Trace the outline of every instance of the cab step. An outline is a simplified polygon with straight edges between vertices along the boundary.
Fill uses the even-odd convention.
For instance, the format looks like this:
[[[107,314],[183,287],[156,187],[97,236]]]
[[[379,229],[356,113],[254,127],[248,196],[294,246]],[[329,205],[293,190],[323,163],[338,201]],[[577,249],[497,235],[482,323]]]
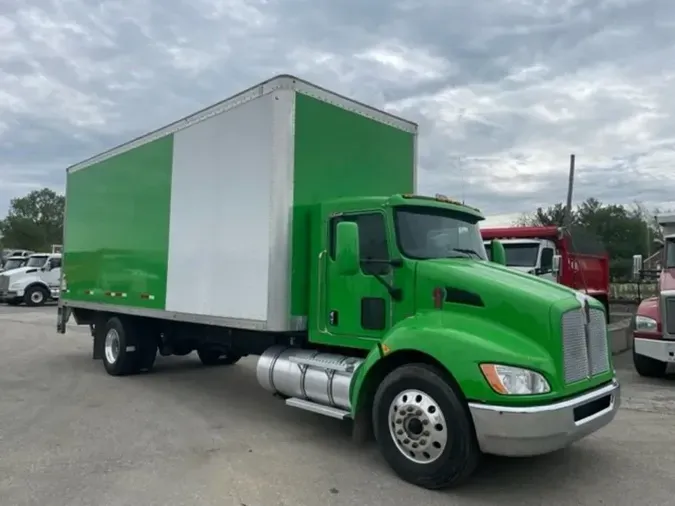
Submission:
[[[350,412],[338,408],[327,406],[303,399],[297,398],[288,398],[286,401],[286,405],[333,418],[341,420],[349,419],[351,416]]]

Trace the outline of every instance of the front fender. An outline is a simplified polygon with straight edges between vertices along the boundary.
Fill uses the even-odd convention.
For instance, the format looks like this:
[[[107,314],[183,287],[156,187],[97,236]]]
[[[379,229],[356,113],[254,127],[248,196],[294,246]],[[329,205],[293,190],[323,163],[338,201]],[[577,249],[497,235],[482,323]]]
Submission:
[[[401,321],[388,333],[379,346],[374,347],[356,372],[350,388],[350,398],[353,416],[365,400],[362,396],[369,395],[367,386],[383,362],[410,352],[425,355],[443,367],[455,379],[467,400],[491,403],[526,405],[554,398],[562,387],[552,358],[545,348],[533,340],[495,322],[482,319],[476,316],[439,311],[427,311]],[[525,367],[542,373],[551,386],[551,393],[529,396],[506,396],[495,393],[489,386],[478,367],[483,362],[498,363]]]
[[[34,285],[38,285],[46,287],[47,285],[38,278],[30,277],[32,278],[22,278],[16,281],[10,283],[10,286],[14,287],[15,290],[25,291],[29,286]]]

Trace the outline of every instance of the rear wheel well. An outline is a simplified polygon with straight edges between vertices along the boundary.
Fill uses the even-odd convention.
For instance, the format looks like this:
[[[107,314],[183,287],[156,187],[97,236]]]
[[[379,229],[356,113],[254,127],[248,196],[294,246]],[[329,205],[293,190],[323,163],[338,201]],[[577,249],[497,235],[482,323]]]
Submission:
[[[401,350],[384,357],[377,362],[368,372],[361,388],[355,412],[353,436],[355,440],[362,442],[374,438],[371,413],[374,396],[380,383],[390,372],[403,365],[415,363],[427,364],[435,368],[454,389],[466,404],[466,399],[458,383],[452,374],[437,360],[428,354],[415,350]]]

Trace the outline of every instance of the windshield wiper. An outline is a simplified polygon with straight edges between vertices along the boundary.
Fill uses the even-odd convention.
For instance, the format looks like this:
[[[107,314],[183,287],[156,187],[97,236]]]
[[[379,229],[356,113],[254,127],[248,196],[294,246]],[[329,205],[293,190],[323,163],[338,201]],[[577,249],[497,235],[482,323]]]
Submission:
[[[478,258],[482,258],[480,254],[474,250],[473,249],[459,248],[452,248],[451,251],[454,251],[462,253],[469,255],[471,254],[476,256]]]

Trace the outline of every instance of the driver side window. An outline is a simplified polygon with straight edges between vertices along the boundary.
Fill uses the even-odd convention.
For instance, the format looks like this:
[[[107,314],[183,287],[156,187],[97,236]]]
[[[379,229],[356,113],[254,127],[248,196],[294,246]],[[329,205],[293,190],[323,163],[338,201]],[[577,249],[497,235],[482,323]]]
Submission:
[[[339,216],[331,219],[330,226],[330,233],[329,250],[331,259],[335,259],[335,241],[337,224],[343,221],[356,222],[359,228],[359,236],[361,268],[364,274],[370,275],[377,274],[383,275],[390,271],[389,265],[382,263],[368,263],[368,260],[375,260],[384,261],[389,259],[389,252],[384,215],[380,213],[369,213],[365,214]]]

